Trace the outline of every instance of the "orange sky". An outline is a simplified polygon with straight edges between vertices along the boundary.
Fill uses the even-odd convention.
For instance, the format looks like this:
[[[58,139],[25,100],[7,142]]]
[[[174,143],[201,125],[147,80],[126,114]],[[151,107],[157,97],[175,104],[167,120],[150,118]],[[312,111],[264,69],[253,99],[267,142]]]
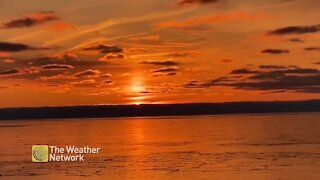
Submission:
[[[81,0],[57,1],[41,0],[29,0],[25,3],[15,0],[2,0],[0,4],[0,107],[80,105],[87,104],[127,104],[160,103],[214,102],[237,101],[285,100],[320,99],[320,43],[320,17],[318,0],[259,0],[210,0],[110,0],[106,1],[96,0],[87,1]]]

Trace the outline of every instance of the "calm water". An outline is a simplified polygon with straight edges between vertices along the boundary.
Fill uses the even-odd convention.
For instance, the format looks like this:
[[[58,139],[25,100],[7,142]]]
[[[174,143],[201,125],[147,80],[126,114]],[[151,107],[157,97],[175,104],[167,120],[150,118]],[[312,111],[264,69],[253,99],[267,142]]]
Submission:
[[[97,179],[291,179],[320,179],[320,114],[297,114],[272,115],[200,116],[172,117],[144,118],[94,119],[70,120],[9,121],[0,121],[0,178],[9,179],[82,179],[86,178]],[[83,146],[87,145],[102,148],[101,154],[95,155],[88,155],[85,162],[65,162],[31,163],[31,146],[35,144],[46,144],[62,146],[70,145]]]

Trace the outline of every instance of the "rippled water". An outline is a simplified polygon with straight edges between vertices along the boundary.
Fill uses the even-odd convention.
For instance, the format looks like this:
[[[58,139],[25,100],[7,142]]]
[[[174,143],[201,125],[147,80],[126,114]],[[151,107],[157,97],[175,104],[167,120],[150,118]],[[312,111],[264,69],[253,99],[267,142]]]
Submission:
[[[0,121],[0,178],[9,179],[80,179],[84,178],[101,179],[291,179],[320,179],[320,113],[316,114],[248,115],[200,116],[141,118],[93,119],[70,120]],[[31,163],[31,146],[35,144],[45,144],[61,146],[67,145],[101,147],[101,153],[97,155],[88,155],[85,162],[65,162]]]

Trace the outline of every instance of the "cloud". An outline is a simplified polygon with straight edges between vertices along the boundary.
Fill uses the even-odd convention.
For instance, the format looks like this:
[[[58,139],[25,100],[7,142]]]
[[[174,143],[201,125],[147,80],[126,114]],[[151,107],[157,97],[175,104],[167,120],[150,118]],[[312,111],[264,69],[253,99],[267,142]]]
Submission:
[[[262,69],[286,69],[287,67],[287,66],[273,65],[260,65],[259,68]],[[288,66],[291,67],[297,67],[295,66]]]
[[[164,76],[173,76],[178,74],[178,72],[179,68],[175,66],[170,66],[172,67],[167,67],[163,68],[155,69],[152,70],[154,78],[155,77],[162,76],[166,75]]]
[[[89,87],[96,86],[96,80],[94,79],[85,79],[87,80],[75,81],[70,83],[70,85],[74,86],[83,87]]]
[[[105,83],[100,86],[105,85],[106,87],[107,82],[104,82],[105,81],[113,75],[109,74],[103,73],[101,71],[94,69],[89,69],[80,72],[74,73],[66,72],[62,74],[46,74],[39,77],[39,75],[37,79],[41,81],[48,81],[52,83],[52,82],[60,84],[60,83],[75,86],[93,86],[97,87],[99,86],[97,82],[98,81],[102,80],[100,81]]]
[[[252,20],[269,18],[272,16],[265,14],[261,13],[257,14],[249,14],[245,12],[229,12],[231,13],[226,13],[218,14],[203,16],[195,18],[191,18],[186,20],[180,21],[173,20],[165,21],[154,24],[153,23],[153,27],[156,29],[166,29],[171,28],[182,29],[186,29],[202,25],[209,24],[217,22],[235,22],[239,21]]]
[[[167,60],[169,61],[143,61],[139,63],[142,64],[146,64],[153,65],[168,66],[174,66],[179,65],[179,63],[175,61],[171,60]]]
[[[224,63],[230,63],[236,61],[232,59],[221,59],[220,61]]]
[[[108,54],[98,60],[102,61],[107,61],[115,59],[125,59],[125,54],[121,53],[117,54]]]
[[[108,19],[105,21],[90,25],[78,28],[79,29],[75,32],[69,33],[63,36],[60,36],[45,43],[45,45],[60,44],[67,41],[71,41],[80,37],[85,36],[91,33],[95,33],[101,30],[109,28],[113,26],[131,23],[135,23],[142,22],[170,17],[175,16],[186,13],[186,12],[190,12],[192,10],[187,8],[187,9],[176,10],[168,12],[169,11],[163,12],[158,12],[150,14],[142,15],[144,16],[131,17],[115,19]]]
[[[85,70],[74,74],[73,76],[77,78],[108,78],[112,76],[111,74],[106,74],[101,72],[101,71],[94,69],[87,69],[89,70]]]
[[[159,72],[160,73],[167,72],[165,73],[171,72],[175,72],[179,70],[179,68],[174,66],[170,67],[157,69],[152,70],[154,71],[152,72],[157,73]]]
[[[320,51],[320,47],[309,47],[307,48],[303,49],[306,51]]]
[[[34,68],[12,68],[14,69],[9,69],[2,71],[0,71],[0,77],[14,76],[16,75],[31,74],[39,73],[40,71],[38,69]]]
[[[42,81],[46,81],[59,80],[68,80],[75,79],[75,77],[73,76],[62,74],[57,74],[59,75],[47,76],[40,76],[38,79]]]
[[[152,76],[154,77],[167,76],[174,76],[178,74],[177,72],[171,72],[167,73],[153,73]]]
[[[86,80],[76,81],[69,83],[71,85],[77,87],[91,87],[89,88],[96,87],[104,87],[113,85],[113,82],[112,81],[108,79],[109,80],[104,80],[100,82],[99,82],[95,79],[84,79]]]
[[[35,48],[24,44],[16,43],[4,42],[0,42],[0,52],[17,52],[29,50],[35,50],[44,49],[42,48]]]
[[[252,69],[248,70],[250,73],[239,76],[234,76],[232,72],[226,76],[217,78],[203,83],[195,82],[189,82],[185,84],[185,88],[207,88],[212,87],[223,86],[232,87],[236,89],[248,90],[271,91],[271,92],[278,91],[298,92],[313,93],[320,93],[320,69],[304,68],[293,66],[289,66],[276,68],[275,69],[276,65],[270,65],[271,69],[258,67],[258,69]]]
[[[59,31],[70,30],[75,30],[77,29],[76,26],[70,23],[60,22],[61,23],[56,23],[49,26],[48,25],[48,29],[55,31]]]
[[[26,65],[26,64],[30,64],[40,66],[38,65],[43,66],[49,64],[53,64],[62,63],[69,64],[73,66],[79,63],[80,65],[80,61],[78,60],[78,56],[75,54],[55,54],[57,55],[52,55],[36,57],[31,59],[23,60],[22,59],[19,63]]]
[[[47,57],[50,57],[57,60],[61,60],[65,61],[63,60],[74,59],[72,60],[78,59],[78,55],[73,53],[64,53],[60,54],[55,54]]]
[[[114,84],[111,80],[107,79],[109,80],[104,80],[101,82],[100,82],[99,86],[109,86]]]
[[[179,5],[194,4],[204,4],[217,3],[221,1],[222,0],[181,0],[179,3]]]
[[[261,53],[268,54],[281,54],[290,53],[290,51],[285,49],[264,49],[266,50],[262,50]]]
[[[31,14],[21,18],[11,20],[5,23],[3,23],[1,28],[23,28],[30,27],[48,22],[56,20],[60,19],[59,18],[54,12],[43,12],[39,13]]]
[[[305,41],[299,38],[292,38],[288,40],[291,42],[301,43]]]
[[[198,85],[200,85],[198,80],[191,80],[183,86],[187,87],[185,88],[192,88],[201,87]]]
[[[185,57],[196,57],[201,55],[202,53],[198,51],[178,51],[174,52],[170,52],[164,55],[166,57],[180,58]]]
[[[74,77],[81,78],[86,77],[84,78],[91,77],[96,77],[101,75],[102,73],[102,72],[98,70],[89,69],[81,72],[79,72],[74,74]]]
[[[102,74],[98,77],[103,78],[108,78],[112,77],[112,75],[108,73],[104,74]]]
[[[28,59],[22,59],[16,62],[22,65],[30,65],[41,66],[49,64],[67,64],[76,67],[84,67],[88,68],[89,67],[104,66],[108,64],[108,63],[95,60],[93,60],[86,58],[82,58],[77,55],[78,54],[69,53],[65,53],[61,54],[56,54],[45,56],[41,56]]]
[[[230,74],[255,74],[260,72],[261,71],[246,69],[247,68],[242,68],[240,69],[236,69],[231,71]]]
[[[290,26],[282,28],[277,29],[272,31],[267,34],[271,35],[287,35],[302,34],[311,33],[315,33],[320,31],[320,24],[316,25],[306,26]]]
[[[45,65],[41,66],[41,69],[44,70],[63,70],[72,69],[75,67],[70,65],[64,64],[47,64],[49,65]]]
[[[169,72],[171,73],[167,73],[166,76],[174,76],[178,74],[177,72]]]
[[[144,53],[148,51],[147,49],[143,48],[131,48],[127,49],[128,52],[135,53]]]
[[[107,54],[108,53],[121,53],[123,52],[123,48],[113,45],[101,43],[97,44],[91,45],[82,49],[82,50],[87,51],[98,51],[98,52]]]
[[[5,76],[16,75],[20,73],[21,72],[20,69],[7,69],[9,70],[5,70],[0,72],[0,76]]]

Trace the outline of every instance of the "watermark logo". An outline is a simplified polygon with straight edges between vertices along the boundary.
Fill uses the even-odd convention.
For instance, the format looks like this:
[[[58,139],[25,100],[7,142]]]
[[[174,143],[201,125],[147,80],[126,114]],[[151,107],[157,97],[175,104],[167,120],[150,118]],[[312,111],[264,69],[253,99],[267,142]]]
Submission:
[[[101,149],[100,147],[92,147],[86,146],[82,147],[70,146],[61,147],[49,145],[33,145],[32,148],[32,162],[57,162],[70,161],[72,162],[85,161],[85,156],[89,154],[99,154]]]
[[[32,161],[35,162],[48,162],[49,147],[46,145],[35,145],[33,146],[32,147]]]

